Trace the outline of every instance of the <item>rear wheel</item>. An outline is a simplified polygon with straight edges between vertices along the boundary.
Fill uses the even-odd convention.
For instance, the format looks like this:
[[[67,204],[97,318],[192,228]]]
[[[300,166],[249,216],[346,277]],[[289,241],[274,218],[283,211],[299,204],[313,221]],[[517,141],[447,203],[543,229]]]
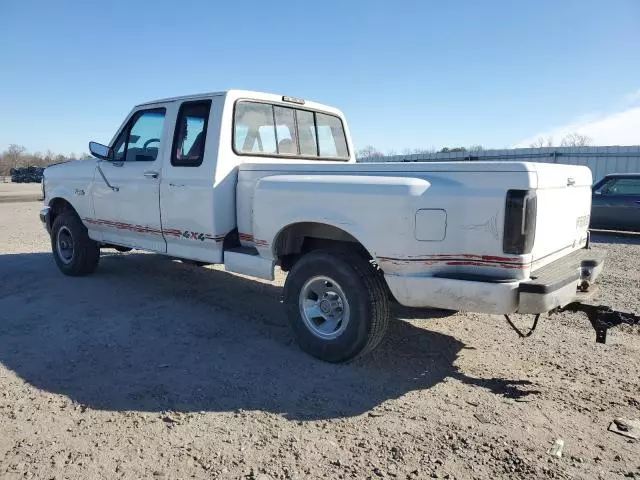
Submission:
[[[388,326],[389,318],[388,298],[383,278],[364,258],[352,251],[324,251],[320,250],[305,255],[294,265],[287,278],[284,291],[285,302],[289,321],[299,344],[304,351],[327,362],[343,362],[368,353],[380,343]]]
[[[65,210],[56,217],[52,225],[51,236],[52,251],[58,268],[66,275],[75,276],[80,276],[92,273],[98,266],[100,255],[99,245],[88,237],[88,231],[78,216],[72,210]]]

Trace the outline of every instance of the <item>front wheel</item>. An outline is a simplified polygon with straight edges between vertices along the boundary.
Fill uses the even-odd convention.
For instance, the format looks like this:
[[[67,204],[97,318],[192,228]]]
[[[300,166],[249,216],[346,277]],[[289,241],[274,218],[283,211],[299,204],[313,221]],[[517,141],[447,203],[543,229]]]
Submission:
[[[288,275],[284,290],[284,298],[289,321],[300,346],[306,352],[322,360],[335,363],[347,361],[366,354],[375,348],[383,338],[389,322],[389,312],[388,299],[383,278],[367,261],[356,253],[348,251],[315,251],[305,255],[296,263]]]
[[[67,210],[59,214],[54,220],[51,231],[51,241],[54,258],[58,267],[65,275],[74,276],[80,276],[92,273],[98,266],[100,255],[99,245],[89,237],[86,228],[78,216],[73,211]]]

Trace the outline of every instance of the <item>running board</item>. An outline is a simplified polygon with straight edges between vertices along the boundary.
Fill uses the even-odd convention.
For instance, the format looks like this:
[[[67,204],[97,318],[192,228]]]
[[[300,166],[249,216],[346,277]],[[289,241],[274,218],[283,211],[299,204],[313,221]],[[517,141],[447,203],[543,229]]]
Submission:
[[[224,265],[226,271],[256,277],[271,281],[274,280],[274,270],[275,262],[261,257],[256,249],[252,247],[238,247],[224,251]]]

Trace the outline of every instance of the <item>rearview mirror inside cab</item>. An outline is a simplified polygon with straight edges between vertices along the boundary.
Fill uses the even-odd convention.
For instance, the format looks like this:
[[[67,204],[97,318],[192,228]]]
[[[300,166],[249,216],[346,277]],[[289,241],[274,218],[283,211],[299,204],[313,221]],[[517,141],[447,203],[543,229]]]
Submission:
[[[109,147],[93,141],[89,143],[89,149],[91,154],[95,157],[99,159],[106,160],[112,160],[112,152],[110,147]]]

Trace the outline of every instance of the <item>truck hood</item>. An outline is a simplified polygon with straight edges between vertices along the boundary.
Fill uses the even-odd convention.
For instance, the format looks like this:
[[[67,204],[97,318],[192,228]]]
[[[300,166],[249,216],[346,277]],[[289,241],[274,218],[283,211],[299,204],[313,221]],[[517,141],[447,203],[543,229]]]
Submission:
[[[76,178],[90,176],[92,178],[96,163],[96,159],[85,159],[83,160],[72,160],[58,164],[52,165],[46,168],[43,175],[48,179]]]

